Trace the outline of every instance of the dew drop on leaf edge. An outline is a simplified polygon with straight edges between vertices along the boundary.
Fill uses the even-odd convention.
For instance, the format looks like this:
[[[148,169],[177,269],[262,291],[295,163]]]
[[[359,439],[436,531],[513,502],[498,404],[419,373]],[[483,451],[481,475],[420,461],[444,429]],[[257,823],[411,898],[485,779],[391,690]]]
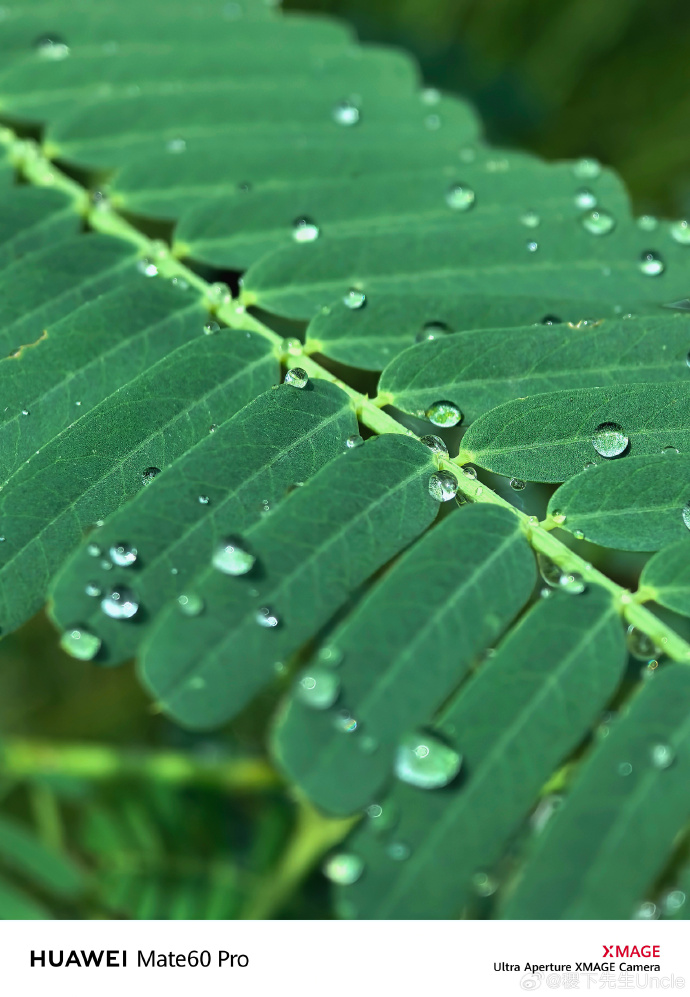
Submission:
[[[458,480],[450,471],[441,470],[432,474],[429,480],[429,492],[431,496],[439,502],[446,502],[454,499],[458,491]]]

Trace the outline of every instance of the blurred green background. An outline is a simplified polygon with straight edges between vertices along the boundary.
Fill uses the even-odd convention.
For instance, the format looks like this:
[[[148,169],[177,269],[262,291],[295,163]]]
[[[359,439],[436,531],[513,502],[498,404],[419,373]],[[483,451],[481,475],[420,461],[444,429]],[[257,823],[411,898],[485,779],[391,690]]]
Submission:
[[[281,693],[275,689],[226,729],[206,736],[186,734],[157,714],[140,689],[131,666],[107,671],[63,655],[51,624],[42,616],[0,642],[0,916],[153,917],[331,917],[326,882],[313,867],[320,854],[346,832],[298,806],[264,761],[266,723]],[[690,4],[685,0],[367,0],[287,0],[288,8],[332,13],[353,23],[361,39],[403,47],[418,57],[426,84],[464,95],[478,107],[490,142],[532,150],[550,158],[594,156],[621,172],[633,195],[637,211],[681,216],[690,211],[690,166],[686,133]],[[624,584],[633,585],[640,559],[613,554],[602,567]],[[27,837],[13,838],[18,824]]]

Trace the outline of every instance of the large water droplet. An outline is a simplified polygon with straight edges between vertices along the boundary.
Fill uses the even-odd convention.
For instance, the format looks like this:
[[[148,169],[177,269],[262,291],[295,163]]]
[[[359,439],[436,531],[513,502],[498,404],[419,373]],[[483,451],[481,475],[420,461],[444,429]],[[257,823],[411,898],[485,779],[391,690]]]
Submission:
[[[340,690],[340,681],[336,673],[332,670],[324,668],[313,668],[303,674],[299,679],[296,686],[296,698],[308,707],[319,710],[329,709],[337,700]]]
[[[642,253],[638,265],[640,270],[644,275],[651,276],[657,276],[662,274],[665,269],[665,264],[660,255],[656,251],[648,250]]]
[[[296,367],[288,370],[284,379],[284,383],[299,389],[302,389],[306,387],[308,383],[308,373],[302,368]]]
[[[602,209],[594,209],[587,212],[582,216],[581,221],[584,228],[593,235],[604,235],[612,232],[616,224],[614,217],[608,212]]]
[[[345,443],[346,449],[355,449],[363,445],[364,441],[360,434],[353,434],[346,439]]]
[[[70,53],[69,47],[63,39],[58,34],[51,34],[39,37],[34,44],[34,48],[39,57],[47,61],[60,61],[68,57]]]
[[[690,225],[687,220],[679,220],[671,224],[669,232],[674,241],[681,245],[690,245]]]
[[[366,296],[364,292],[356,288],[350,288],[343,298],[343,302],[350,310],[357,310],[363,308],[366,303]]]
[[[526,483],[523,479],[511,478],[509,482],[510,487],[515,491],[523,491],[526,487]]]
[[[360,857],[350,853],[339,853],[328,857],[323,866],[323,873],[330,881],[339,885],[351,885],[358,881],[364,870],[364,862]]]
[[[359,123],[361,116],[360,109],[356,104],[349,100],[343,100],[336,104],[333,109],[332,114],[333,120],[341,126],[350,127]]]
[[[582,210],[591,210],[596,206],[597,202],[596,195],[588,188],[580,188],[575,195],[575,206]]]
[[[137,548],[128,543],[123,542],[112,545],[109,549],[109,555],[112,563],[120,567],[130,567],[137,561],[138,553]]]
[[[592,440],[592,444],[596,452],[601,456],[608,459],[617,457],[624,453],[629,444],[629,439],[625,434],[621,426],[613,422],[601,423],[596,429]]]
[[[138,612],[139,605],[133,592],[129,589],[125,587],[119,587],[110,590],[108,594],[101,600],[101,608],[106,615],[114,619],[130,619]]]
[[[573,164],[573,172],[576,178],[581,179],[595,179],[601,175],[601,164],[594,158],[587,157],[580,159]]]
[[[448,206],[455,210],[464,212],[469,210],[475,205],[476,197],[474,190],[465,184],[461,184],[457,183],[452,185],[446,192],[446,202]]]
[[[650,751],[650,755],[652,764],[655,768],[663,770],[671,766],[675,760],[676,754],[672,746],[666,743],[658,743],[653,745]]]
[[[147,467],[142,473],[142,483],[145,485],[149,485],[161,472],[159,468],[153,467]]]
[[[228,537],[219,542],[214,552],[212,560],[213,566],[225,574],[236,576],[240,576],[249,572],[256,562],[256,557],[244,548],[242,541],[234,537]]]
[[[461,410],[452,402],[446,401],[436,401],[427,410],[425,414],[427,419],[434,425],[443,428],[449,428],[458,425],[463,418]]]
[[[192,593],[183,594],[178,597],[177,602],[180,611],[183,615],[193,617],[200,615],[204,608],[204,604],[203,600],[198,594]]]
[[[632,919],[647,920],[655,920],[659,918],[659,912],[655,904],[650,901],[644,901],[635,910],[632,915]]]
[[[310,219],[305,216],[296,220],[293,225],[292,234],[294,241],[298,243],[308,243],[313,242],[319,237],[320,231],[318,226]]]
[[[83,660],[92,660],[101,648],[102,640],[82,627],[75,627],[66,631],[62,636],[60,640],[60,644],[61,648],[73,657]]]
[[[441,470],[431,475],[429,482],[429,492],[431,496],[439,502],[444,502],[452,500],[456,496],[458,489],[458,482],[456,477],[449,471]]]
[[[647,661],[653,658],[658,658],[661,652],[661,648],[655,643],[653,639],[641,630],[633,625],[627,627],[626,637],[626,641],[628,649],[631,655],[638,660],[643,661]]]
[[[255,615],[256,622],[262,627],[267,628],[273,628],[279,626],[279,619],[269,607],[265,606],[259,609]]]
[[[400,780],[417,787],[425,789],[439,788],[448,785],[457,775],[461,767],[462,759],[458,752],[433,736],[423,733],[415,733],[407,736],[398,747],[395,760],[395,773]]]
[[[426,435],[420,438],[420,442],[426,446],[436,455],[447,460],[449,453],[447,446],[441,438],[435,435]]]

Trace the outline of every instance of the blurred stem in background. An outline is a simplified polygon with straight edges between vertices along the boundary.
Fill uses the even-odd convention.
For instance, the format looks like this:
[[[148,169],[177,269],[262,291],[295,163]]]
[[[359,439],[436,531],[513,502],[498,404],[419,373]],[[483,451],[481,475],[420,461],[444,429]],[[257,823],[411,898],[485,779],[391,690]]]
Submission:
[[[690,5],[684,0],[502,0],[284,0],[287,9],[321,11],[338,15],[354,24],[361,39],[398,45],[417,55],[426,83],[468,97],[478,109],[491,142],[530,149],[550,158],[595,156],[620,172],[631,190],[638,211],[680,216],[690,211],[690,161],[686,131],[690,93],[686,54],[690,43]]]

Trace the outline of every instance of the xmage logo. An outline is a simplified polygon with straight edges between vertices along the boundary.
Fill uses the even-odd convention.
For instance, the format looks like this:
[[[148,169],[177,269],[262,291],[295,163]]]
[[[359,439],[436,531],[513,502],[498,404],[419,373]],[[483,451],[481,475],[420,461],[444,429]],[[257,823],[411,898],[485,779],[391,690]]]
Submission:
[[[660,958],[660,945],[627,946],[611,945],[612,946],[603,945],[603,958]]]

